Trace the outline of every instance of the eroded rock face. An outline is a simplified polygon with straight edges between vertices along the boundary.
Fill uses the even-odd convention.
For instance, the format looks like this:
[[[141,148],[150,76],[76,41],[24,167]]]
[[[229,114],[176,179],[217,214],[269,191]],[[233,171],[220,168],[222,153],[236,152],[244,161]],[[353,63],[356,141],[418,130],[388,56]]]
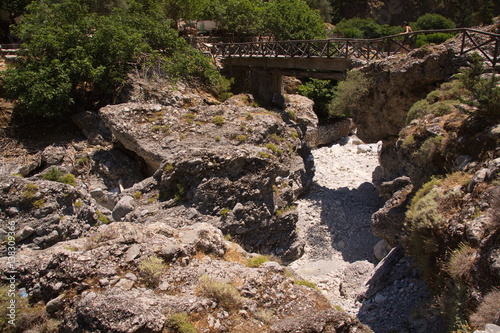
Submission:
[[[168,326],[168,319],[174,314],[186,312],[189,321],[196,322],[200,329],[237,332],[242,328],[271,330],[267,324],[277,322],[272,331],[286,332],[288,327],[308,313],[318,313],[319,317],[315,316],[303,324],[313,327],[352,327],[368,332],[367,328],[356,320],[333,309],[326,299],[316,290],[295,284],[294,277],[286,274],[284,267],[275,262],[268,262],[254,268],[243,265],[251,256],[236,244],[225,240],[220,230],[206,223],[199,223],[178,229],[170,227],[166,222],[143,225],[121,222],[101,226],[91,236],[59,243],[47,249],[35,251],[27,249],[16,254],[20,285],[26,288],[32,300],[42,300],[51,314],[62,321],[62,329],[67,331],[120,332],[160,332]],[[0,270],[7,271],[8,258],[3,256],[0,260]],[[145,266],[149,261],[157,264]],[[318,319],[321,324],[314,323]]]
[[[351,119],[345,119],[329,124],[319,124],[318,118],[313,109],[314,102],[306,97],[299,95],[287,95],[287,103],[285,111],[289,117],[293,118],[297,123],[305,126],[305,136],[304,138],[306,145],[312,148],[332,143],[353,133],[355,126]]]
[[[17,245],[26,245],[33,248],[45,248],[65,239],[77,238],[86,232],[90,227],[96,223],[95,208],[88,194],[70,185],[51,181],[32,179],[26,179],[15,176],[2,176],[0,180],[0,218],[3,222],[0,226],[0,236],[2,240],[6,239],[10,231],[14,233]]]
[[[229,100],[222,105],[198,106],[187,109],[157,104],[145,104],[131,103],[109,106],[100,110],[100,114],[115,136],[124,146],[142,158],[154,174],[153,179],[144,186],[139,185],[125,195],[132,195],[138,191],[144,194],[157,190],[159,202],[165,202],[164,209],[168,209],[181,203],[190,206],[203,215],[220,216],[217,225],[226,233],[237,236],[249,250],[270,251],[281,256],[291,258],[300,254],[300,247],[294,246],[296,214],[293,210],[293,203],[309,184],[312,178],[312,160],[307,159],[308,150],[302,146],[301,131],[296,125],[285,123],[279,114],[244,104],[249,101],[245,94]],[[154,217],[143,218],[144,205],[139,205],[137,210],[129,214],[113,211],[118,219],[141,222],[155,221]]]
[[[369,94],[363,98],[359,105],[353,109],[355,122],[358,130],[357,134],[360,139],[368,143],[373,143],[383,140],[389,140],[396,137],[405,124],[407,112],[415,102],[425,97],[427,93],[458,71],[458,65],[455,59],[454,51],[442,45],[433,46],[432,52],[417,49],[402,57],[398,56],[379,61],[374,61],[360,69],[363,73],[374,79]]]

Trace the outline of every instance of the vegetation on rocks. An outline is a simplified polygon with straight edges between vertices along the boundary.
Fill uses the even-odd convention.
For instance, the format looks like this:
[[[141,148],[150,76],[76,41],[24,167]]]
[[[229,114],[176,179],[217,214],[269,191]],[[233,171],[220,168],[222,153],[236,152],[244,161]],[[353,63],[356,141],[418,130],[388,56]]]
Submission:
[[[433,288],[450,331],[460,331],[471,325],[471,329],[481,328],[487,322],[474,322],[475,311],[484,312],[483,302],[492,302],[487,296],[498,287],[499,277],[495,266],[491,261],[498,235],[499,197],[498,177],[499,173],[497,148],[499,140],[491,131],[500,119],[498,109],[498,96],[500,89],[496,83],[496,73],[487,78],[483,76],[483,65],[478,56],[470,56],[470,66],[452,81],[443,84],[424,99],[415,103],[408,113],[407,126],[401,131],[398,146],[400,157],[407,165],[412,182],[418,185],[407,209],[405,227],[405,244],[410,253],[415,257],[427,280]]]
[[[22,24],[18,25],[15,32],[24,41],[16,65],[4,75],[7,96],[18,101],[18,106],[23,113],[49,117],[56,117],[73,110],[75,106],[86,109],[95,109],[110,103],[116,98],[132,70],[139,69],[148,76],[159,75],[173,80],[184,79],[217,91],[224,84],[224,80],[211,64],[209,59],[189,46],[184,40],[179,38],[176,31],[168,27],[161,13],[154,4],[132,2],[127,9],[117,8],[107,15],[99,15],[91,10],[90,6],[82,0],[68,0],[60,3],[40,2],[32,2],[26,9]]]

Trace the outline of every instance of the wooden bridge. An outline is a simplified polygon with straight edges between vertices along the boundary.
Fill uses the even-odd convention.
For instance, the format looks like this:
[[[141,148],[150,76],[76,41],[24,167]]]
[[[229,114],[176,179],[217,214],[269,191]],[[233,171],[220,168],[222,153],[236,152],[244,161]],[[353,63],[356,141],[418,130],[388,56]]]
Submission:
[[[477,52],[495,69],[500,65],[500,34],[464,28],[461,29],[425,30],[373,39],[357,39],[339,38],[319,40],[271,41],[239,43],[219,43],[211,46],[210,53],[224,62],[225,67],[229,69],[232,75],[249,91],[255,94],[265,101],[270,101],[276,93],[282,94],[282,75],[303,77],[341,80],[348,70],[368,62],[411,51],[412,46],[418,35],[426,35],[436,33],[454,34],[457,41],[452,47],[458,55],[464,55],[471,52]]]

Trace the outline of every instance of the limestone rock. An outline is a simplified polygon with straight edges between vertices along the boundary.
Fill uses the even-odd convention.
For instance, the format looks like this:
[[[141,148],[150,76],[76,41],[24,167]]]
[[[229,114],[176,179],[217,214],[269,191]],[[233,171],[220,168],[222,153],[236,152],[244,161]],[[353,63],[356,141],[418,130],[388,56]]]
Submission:
[[[116,222],[101,226],[92,234],[87,237],[61,242],[42,250],[27,250],[16,253],[16,262],[20,280],[33,301],[44,301],[49,314],[56,315],[63,320],[60,327],[63,331],[122,332],[161,332],[167,324],[167,320],[171,315],[184,312],[199,319],[200,330],[205,330],[224,327],[229,331],[237,332],[242,326],[256,330],[267,322],[270,313],[277,325],[272,327],[282,333],[299,324],[305,327],[323,327],[333,330],[350,327],[349,331],[368,332],[365,327],[352,317],[334,310],[321,293],[311,288],[297,285],[285,273],[285,268],[275,262],[269,262],[255,268],[242,265],[250,256],[237,245],[223,239],[221,231],[206,222],[176,229],[171,227],[166,223],[135,224],[127,222]],[[152,271],[144,270],[140,264],[130,264],[130,254],[136,246],[141,249],[134,261],[138,263],[148,262],[154,257],[162,257],[162,249],[167,244],[175,244],[182,255],[170,257],[168,262],[160,259],[158,266],[151,266]],[[229,301],[209,292],[213,287],[227,288]],[[156,274],[154,268],[160,270],[158,285],[147,285],[151,272]],[[9,264],[9,257],[0,257],[0,270],[6,271]],[[234,313],[241,313],[238,321],[234,321]],[[304,321],[303,317],[314,313]]]
[[[97,222],[94,208],[89,196],[72,186],[58,182],[41,180],[34,178],[23,178],[15,176],[2,176],[0,180],[0,219],[10,222],[16,237],[17,245],[38,248],[44,248],[62,240],[76,238],[86,233],[89,228]],[[7,218],[7,212],[11,212],[11,217]],[[12,216],[14,209],[16,214]]]
[[[400,243],[404,234],[403,229],[403,224],[405,219],[406,205],[408,203],[409,197],[413,189],[413,185],[408,181],[410,180],[406,177],[396,180],[395,180],[380,186],[383,192],[387,195],[394,191],[395,191],[390,198],[384,205],[384,206],[372,215],[371,227],[375,236],[382,238],[391,246],[395,246]]]
[[[308,127],[306,132],[305,139],[308,146],[313,147],[317,147],[323,145],[329,144],[336,141],[340,140],[342,138],[352,134],[355,126],[351,119],[345,119],[339,121],[332,124],[328,124],[320,125],[316,127]]]
[[[134,198],[130,196],[123,196],[118,202],[114,208],[112,216],[115,221],[120,221],[129,213],[134,210]]]
[[[223,104],[206,106],[198,105],[186,110],[170,105],[130,103],[108,106],[100,110],[100,116],[124,147],[140,156],[148,166],[153,177],[127,191],[121,196],[132,196],[136,190],[146,194],[157,191],[162,208],[169,210],[184,202],[188,203],[197,213],[188,219],[211,220],[226,233],[237,235],[249,250],[259,247],[260,251],[269,251],[281,256],[298,256],[300,246],[294,246],[296,214],[289,208],[312,180],[312,161],[308,159],[309,152],[298,137],[297,129],[288,126],[279,114],[244,104],[245,94],[230,99]],[[142,206],[130,213],[129,218],[133,221],[149,223],[159,220],[166,212],[153,208],[156,215],[152,215]],[[205,216],[220,216],[218,220]]]
[[[438,84],[443,82],[451,75],[457,72],[458,68],[453,60],[454,52],[443,45],[434,46],[434,50],[423,57],[411,56],[419,50],[412,51],[408,56],[397,59],[390,59],[372,62],[363,67],[361,71],[374,78],[374,83],[368,95],[361,100],[362,104],[354,108],[354,121],[357,126],[357,135],[363,142],[372,143],[396,137],[405,124],[407,112],[414,103],[423,98]]]

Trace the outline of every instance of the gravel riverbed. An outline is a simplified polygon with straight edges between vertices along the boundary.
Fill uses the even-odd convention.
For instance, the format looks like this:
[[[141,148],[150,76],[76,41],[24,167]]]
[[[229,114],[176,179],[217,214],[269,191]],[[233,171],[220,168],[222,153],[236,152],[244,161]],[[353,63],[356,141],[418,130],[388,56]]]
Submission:
[[[339,143],[313,150],[316,171],[312,187],[298,201],[299,220],[297,225],[298,233],[305,243],[305,252],[302,257],[288,266],[305,279],[315,283],[329,300],[371,327],[376,333],[395,332],[438,332],[431,328],[439,326],[430,310],[431,299],[425,284],[420,278],[421,274],[413,265],[411,259],[403,256],[390,266],[383,268],[395,272],[389,282],[367,298],[365,293],[367,282],[378,268],[374,253],[374,246],[381,240],[372,234],[370,226],[371,215],[385,204],[372,183],[372,175],[379,164],[378,157],[379,144],[364,144],[356,136],[342,139]]]

